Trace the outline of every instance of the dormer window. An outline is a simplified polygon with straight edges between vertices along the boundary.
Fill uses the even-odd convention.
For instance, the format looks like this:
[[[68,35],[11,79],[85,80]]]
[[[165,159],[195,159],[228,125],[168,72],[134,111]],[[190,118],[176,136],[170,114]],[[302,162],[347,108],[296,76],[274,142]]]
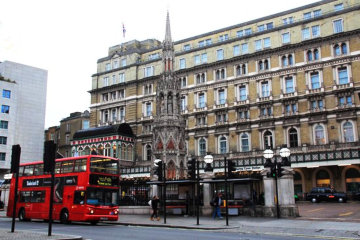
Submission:
[[[229,38],[228,34],[223,34],[225,35],[220,35],[219,38],[219,42],[228,40]]]
[[[105,67],[105,71],[107,71],[111,70],[111,64],[110,63],[106,63]]]
[[[122,61],[120,62],[121,66],[121,67],[125,67],[126,65],[126,59],[125,58],[120,60]]]
[[[190,50],[191,48],[190,44],[187,44],[183,46],[183,50],[186,51]]]

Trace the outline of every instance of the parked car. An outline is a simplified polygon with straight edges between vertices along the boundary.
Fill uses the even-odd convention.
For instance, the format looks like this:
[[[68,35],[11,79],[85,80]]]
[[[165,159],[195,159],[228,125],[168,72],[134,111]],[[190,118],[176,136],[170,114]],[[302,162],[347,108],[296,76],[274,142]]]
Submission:
[[[354,194],[353,199],[355,200],[359,200],[360,202],[360,192],[358,192]]]
[[[328,187],[316,187],[312,189],[310,193],[307,194],[307,200],[308,200],[314,203],[322,201],[337,201],[341,203],[345,202],[347,201],[347,197],[346,193],[341,192],[337,192],[333,189]]]

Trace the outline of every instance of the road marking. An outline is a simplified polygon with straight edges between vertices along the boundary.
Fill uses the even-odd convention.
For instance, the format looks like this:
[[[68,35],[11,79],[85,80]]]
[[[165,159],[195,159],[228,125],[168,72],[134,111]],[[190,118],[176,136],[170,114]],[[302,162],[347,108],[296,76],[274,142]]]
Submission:
[[[323,208],[317,208],[319,209],[315,209],[307,211],[307,212],[311,213],[309,212],[314,212],[319,211],[325,209]]]
[[[353,214],[353,212],[346,212],[348,213],[342,213],[338,215],[340,216],[348,216]]]

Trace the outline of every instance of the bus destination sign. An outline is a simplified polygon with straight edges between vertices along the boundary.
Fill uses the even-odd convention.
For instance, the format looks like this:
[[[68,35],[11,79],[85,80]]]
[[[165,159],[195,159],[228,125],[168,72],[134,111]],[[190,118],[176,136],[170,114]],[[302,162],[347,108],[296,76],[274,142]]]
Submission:
[[[115,176],[108,176],[93,174],[91,174],[89,183],[92,185],[107,186],[117,186],[118,184],[118,178]]]

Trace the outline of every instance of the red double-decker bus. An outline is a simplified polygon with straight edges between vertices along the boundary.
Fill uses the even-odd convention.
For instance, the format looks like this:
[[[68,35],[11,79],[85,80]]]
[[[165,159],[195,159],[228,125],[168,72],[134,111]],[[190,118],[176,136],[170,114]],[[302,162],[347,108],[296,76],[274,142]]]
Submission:
[[[55,166],[55,179],[53,213],[53,220],[59,220],[63,223],[68,223],[72,221],[86,221],[95,224],[101,220],[114,221],[118,221],[118,208],[117,204],[119,184],[119,159],[102,156],[90,155],[85,156],[57,159]],[[49,216],[51,181],[51,175],[43,173],[43,162],[32,162],[34,163],[21,164],[19,171],[19,182],[18,191],[19,195],[16,210],[16,216],[22,221],[33,219],[41,219],[48,220]],[[12,217],[14,196],[15,178],[11,179],[10,193],[7,214],[8,217]]]

